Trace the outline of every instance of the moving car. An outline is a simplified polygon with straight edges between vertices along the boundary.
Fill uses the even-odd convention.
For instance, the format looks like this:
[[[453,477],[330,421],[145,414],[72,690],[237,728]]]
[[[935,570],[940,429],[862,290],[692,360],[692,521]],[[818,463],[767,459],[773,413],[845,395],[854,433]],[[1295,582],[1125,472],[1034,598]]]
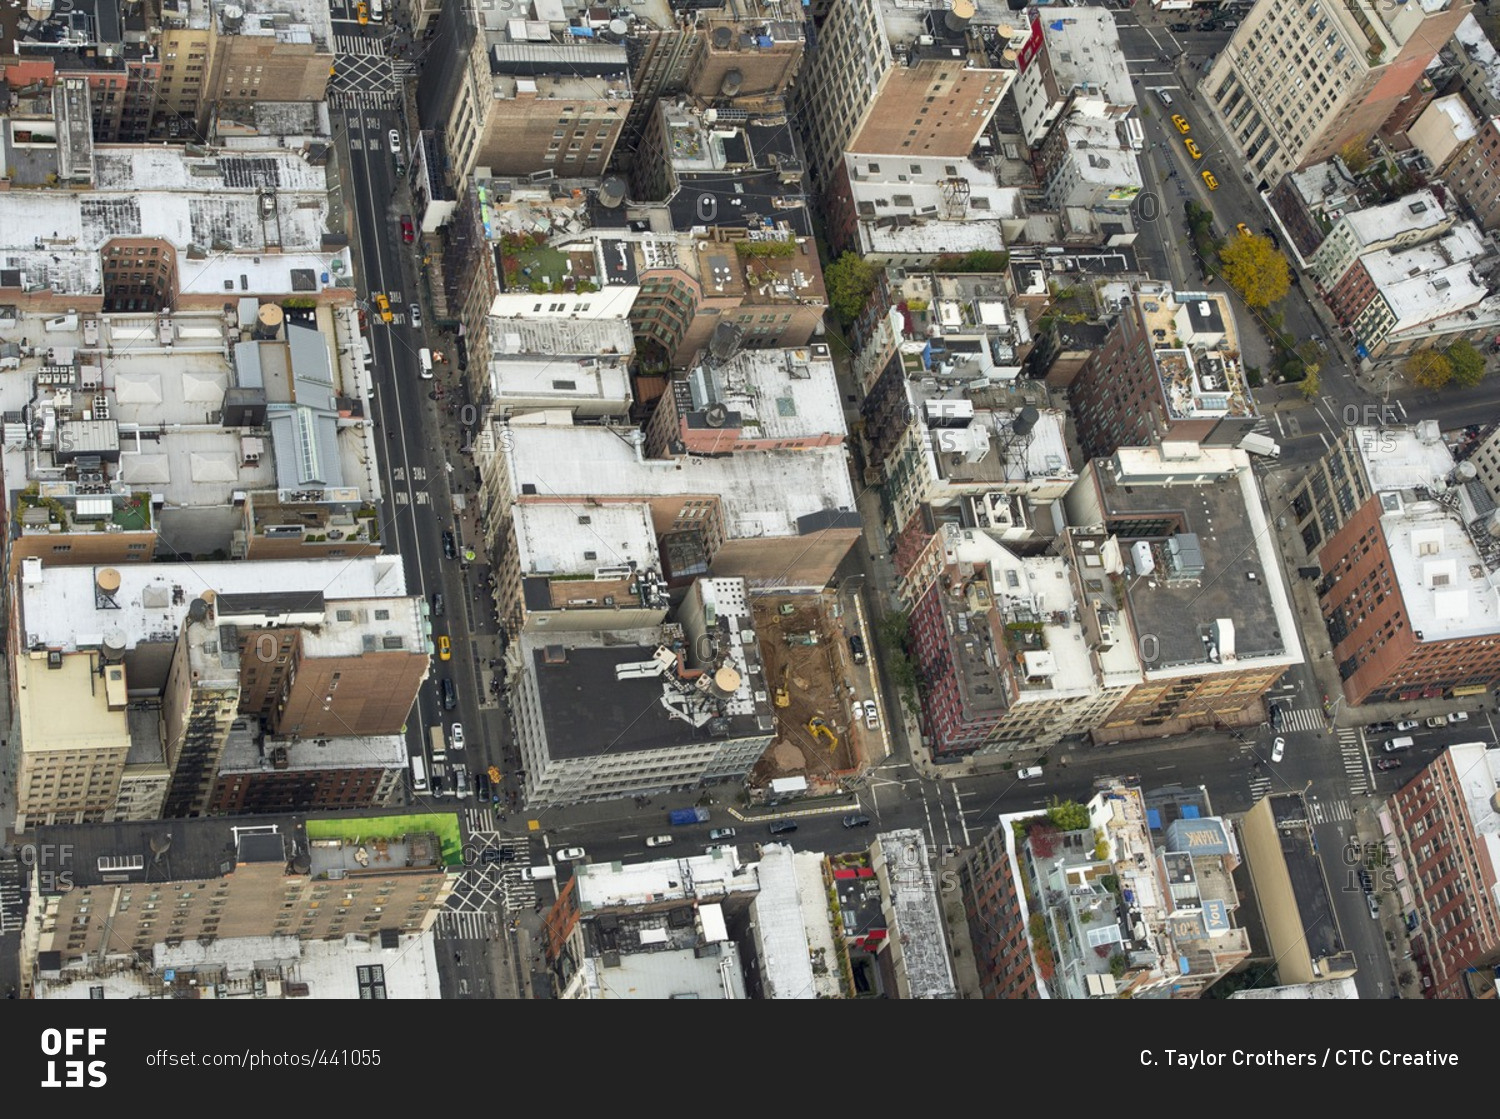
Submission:
[[[413,303],[408,306],[408,312],[410,324],[413,328],[420,330],[423,326],[421,312],[419,304]]]
[[[454,723],[450,729],[451,749],[455,751],[463,751],[465,744],[465,734],[463,725],[460,723]]]
[[[557,876],[555,868],[549,865],[537,865],[522,868],[521,875],[522,879],[526,881],[546,880],[555,879]]]
[[[842,826],[847,829],[862,827],[868,826],[871,822],[870,817],[863,815],[849,815],[842,818]]]
[[[442,545],[445,558],[451,560],[457,558],[456,541],[455,536],[451,530],[444,530],[442,534]]]
[[[1017,771],[1017,779],[1024,780],[1036,779],[1043,776],[1043,767],[1038,765],[1025,767]]]
[[[586,856],[585,848],[573,846],[561,848],[556,853],[556,859],[561,862],[567,862],[583,860]]]
[[[736,833],[735,828],[717,828],[710,830],[708,837],[710,841],[716,842],[735,837]]]
[[[433,592],[432,599],[432,613],[434,617],[442,617],[445,613],[445,600],[442,592]]]
[[[1164,105],[1170,106],[1173,104],[1173,100],[1169,92],[1164,89],[1159,89],[1156,91],[1159,98]]]
[[[670,845],[674,842],[674,837],[669,834],[664,834],[646,837],[645,844],[648,848],[664,847]]]
[[[364,25],[369,23],[369,11],[367,3],[362,0],[357,5],[357,19],[359,24]]]
[[[1202,159],[1202,153],[1195,141],[1191,137],[1184,140],[1185,147],[1189,155],[1195,160]]]
[[[439,659],[443,661],[447,661],[451,659],[451,642],[448,635],[439,635],[437,639],[437,648]]]
[[[1246,224],[1242,222],[1237,224],[1236,229],[1241,235],[1246,237],[1253,236],[1251,231]]]
[[[1380,771],[1390,771],[1402,767],[1403,763],[1400,759],[1392,758],[1382,758],[1375,761],[1375,768]]]
[[[385,323],[390,323],[393,319],[393,312],[388,297],[383,293],[376,293],[374,300],[381,321]]]
[[[1278,763],[1283,760],[1285,749],[1285,739],[1282,737],[1278,737],[1274,740],[1271,758],[1272,763]]]
[[[1170,117],[1171,122],[1177,129],[1180,133],[1185,134],[1189,133],[1191,129],[1189,122],[1179,114],[1175,114]]]
[[[399,131],[395,129],[391,129],[388,133],[388,142],[391,153],[399,156],[401,153],[401,141]]]
[[[1210,170],[1205,170],[1201,172],[1201,177],[1210,191],[1217,191],[1218,183],[1216,178]]]
[[[414,226],[410,215],[402,214],[400,220],[402,236],[404,242],[409,244],[414,241]]]
[[[788,820],[772,821],[768,826],[768,829],[771,834],[782,834],[796,831],[798,826],[794,821]]]
[[[440,691],[442,704],[445,709],[451,710],[456,707],[456,693],[451,679],[444,677],[440,683]]]

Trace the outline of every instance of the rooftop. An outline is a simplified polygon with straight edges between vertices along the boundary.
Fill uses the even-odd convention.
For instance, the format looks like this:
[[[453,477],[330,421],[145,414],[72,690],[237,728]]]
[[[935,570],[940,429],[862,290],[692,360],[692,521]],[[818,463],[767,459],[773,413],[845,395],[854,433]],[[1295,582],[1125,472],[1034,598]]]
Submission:
[[[537,406],[548,406],[549,401],[561,406],[628,401],[632,398],[628,365],[621,357],[561,358],[523,358],[504,356],[491,358],[489,369],[490,393],[497,407],[526,406],[524,402],[537,402]]]
[[[534,575],[573,576],[594,575],[611,569],[632,568],[640,572],[660,569],[656,534],[649,503],[536,502],[515,505],[513,513],[517,561],[523,577]]]
[[[1424,119],[1429,113],[1445,118],[1452,140],[1462,144],[1478,135],[1478,123],[1466,103],[1462,94],[1457,93],[1435,99],[1423,114]]]
[[[521,654],[536,677],[550,757],[556,760],[631,755],[769,735],[772,725],[769,702],[755,698],[757,690],[764,695],[765,682],[759,671],[759,649],[741,638],[750,632],[748,619],[720,613],[733,635],[726,646],[743,662],[733,675],[734,693],[725,701],[700,688],[697,681],[708,678],[673,658],[673,667],[662,669],[656,655],[673,631],[661,628],[521,636]]]
[[[611,950],[607,957],[589,956],[582,965],[594,998],[605,1000],[632,999],[744,999],[746,995],[741,959],[733,943],[725,941],[703,945],[693,944],[669,948],[664,918],[659,920],[654,928],[636,929],[646,942],[636,951]],[[626,929],[618,928],[610,930],[617,937]],[[633,929],[644,922],[632,921]]]
[[[783,844],[769,844],[762,847],[760,860],[755,866],[760,888],[754,904],[754,917],[758,929],[762,972],[762,993],[766,998],[781,999],[828,997],[812,967],[814,951],[808,920],[822,918],[822,905],[809,914],[803,900],[823,900],[825,896],[820,887],[805,894],[799,889],[798,859],[816,856],[801,856]],[[815,886],[822,887],[820,874]]]
[[[1058,123],[1065,140],[1074,157],[1072,164],[1083,181],[1111,187],[1142,187],[1144,183],[1136,154],[1121,135],[1117,122],[1107,119],[1069,117]]]
[[[1319,858],[1307,805],[1299,793],[1271,793],[1269,807],[1275,826],[1285,868],[1302,928],[1300,944],[1314,961],[1336,956],[1345,951],[1334,915],[1322,863]]]
[[[958,997],[947,946],[943,916],[938,894],[938,888],[924,835],[918,828],[880,832],[875,839],[873,855],[885,884],[892,935],[900,938],[902,966],[913,998],[945,999]]]
[[[946,28],[945,14],[952,6],[952,0],[934,0],[930,3],[920,3],[913,0],[879,0],[876,9],[891,44],[902,44],[928,33],[947,39],[953,36]],[[1026,24],[1025,13],[1013,10],[1005,0],[970,0],[974,13],[968,24],[975,29],[1003,27],[1024,31]]]
[[[1462,793],[1468,828],[1487,853],[1490,867],[1500,866],[1500,811],[1496,807],[1500,794],[1500,751],[1489,749],[1490,743],[1476,742],[1451,746],[1448,750],[1451,765]]]
[[[1113,458],[1093,466],[1101,495],[1106,530],[1115,533],[1132,560],[1125,592],[1137,633],[1154,635],[1152,642],[1142,646],[1148,680],[1188,670],[1203,674],[1301,663],[1295,620],[1258,487],[1245,451],[1169,442],[1156,448],[1121,448]]]
[[[742,427],[744,439],[789,440],[825,434],[845,435],[847,427],[835,371],[825,345],[813,349],[743,350],[726,362],[698,366],[685,378],[690,390],[692,410],[686,414],[689,426],[711,422],[702,412],[718,403],[728,409],[731,418],[726,425]]]
[[[1101,95],[1116,105],[1134,105],[1137,99],[1112,11],[1102,7],[1075,7],[1063,12],[1041,13],[1041,26],[1054,76],[1060,88],[1066,90],[1076,89],[1090,94]]]
[[[1395,240],[1404,234],[1436,228],[1448,220],[1445,210],[1431,190],[1421,189],[1392,202],[1347,213],[1343,217],[1357,246],[1366,246]]]
[[[25,750],[29,753],[58,752],[127,747],[130,740],[127,712],[122,704],[115,708],[100,673],[97,656],[63,656],[58,667],[52,667],[44,654],[13,658],[16,683],[15,705]]]
[[[491,315],[489,326],[495,354],[604,355],[627,355],[634,353],[634,335],[629,321],[624,317],[605,319],[537,319],[518,314],[514,316]]]
[[[574,884],[579,912],[585,916],[615,909],[629,909],[645,904],[681,899],[706,903],[731,893],[754,894],[761,888],[753,869],[742,864],[735,845],[710,848],[709,853],[639,862],[586,863],[575,866]]]
[[[716,458],[645,459],[636,446],[611,428],[529,424],[506,425],[500,445],[509,462],[514,498],[530,492],[540,497],[637,496],[644,498],[690,494],[715,494],[723,499],[727,534],[732,538],[800,535],[799,519],[828,510],[854,510],[854,494],[843,448],[748,452]]]
[[[1459,25],[1453,37],[1460,44],[1470,63],[1482,72],[1492,97],[1500,101],[1500,54],[1492,43],[1473,12],[1470,12]]]
[[[1455,227],[1439,240],[1399,250],[1382,250],[1362,256],[1361,261],[1395,318],[1391,331],[1397,331],[1457,313],[1482,301],[1489,293],[1489,288],[1478,275],[1472,262],[1485,254],[1485,247],[1479,232],[1470,222]]]
[[[931,386],[918,381],[907,381],[914,421],[923,423],[931,476],[957,486],[983,482],[1014,483],[1073,477],[1065,433],[1066,415],[1053,409],[991,407],[985,393],[956,386]]]
[[[1135,304],[1144,326],[1152,336],[1153,354],[1163,399],[1173,419],[1191,419],[1256,415],[1256,406],[1241,367],[1240,340],[1229,299],[1220,292],[1175,292],[1168,290],[1161,293],[1136,292]]]
[[[236,720],[229,733],[219,765],[219,774],[328,770],[383,768],[402,769],[407,765],[408,748],[402,735],[370,735],[303,739],[263,736],[244,720]],[[276,760],[278,753],[285,762],[285,767]]]
[[[320,595],[330,611],[342,608],[344,600],[379,599],[402,611],[412,608],[399,556],[372,558],[222,562],[165,565],[122,565],[116,569],[81,566],[45,566],[41,561],[25,560],[18,598],[28,646],[74,651],[100,645],[107,637],[133,649],[141,641],[174,641],[191,602],[208,590],[218,595],[289,594],[321,611],[316,598]],[[118,577],[118,589],[108,594],[96,582],[106,570]]]

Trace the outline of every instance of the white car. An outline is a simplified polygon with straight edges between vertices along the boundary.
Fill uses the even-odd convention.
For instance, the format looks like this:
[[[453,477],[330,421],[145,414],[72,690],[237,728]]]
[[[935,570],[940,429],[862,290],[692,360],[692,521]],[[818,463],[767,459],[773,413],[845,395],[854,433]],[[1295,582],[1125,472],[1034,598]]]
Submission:
[[[1278,737],[1274,740],[1271,758],[1272,763],[1280,763],[1283,759],[1285,748],[1285,739],[1282,737]]]
[[[1469,717],[1468,713],[1464,712],[1453,712],[1446,717],[1449,724],[1454,724],[1467,721]]]
[[[400,134],[396,129],[391,129],[388,133],[388,141],[391,153],[399,156],[402,152]]]
[[[877,704],[873,699],[863,701],[864,717],[867,728],[872,729],[878,728],[879,724],[879,716]]]
[[[463,751],[465,743],[465,733],[462,723],[455,723],[451,726],[450,733],[450,747],[455,751]]]
[[[645,845],[649,848],[663,847],[674,843],[674,836],[667,834],[648,836],[645,841]]]
[[[416,329],[422,329],[422,318],[419,304],[411,303],[408,308],[410,325]]]
[[[556,853],[556,859],[560,862],[569,862],[583,860],[586,856],[585,848],[577,847],[565,847],[560,849]]]

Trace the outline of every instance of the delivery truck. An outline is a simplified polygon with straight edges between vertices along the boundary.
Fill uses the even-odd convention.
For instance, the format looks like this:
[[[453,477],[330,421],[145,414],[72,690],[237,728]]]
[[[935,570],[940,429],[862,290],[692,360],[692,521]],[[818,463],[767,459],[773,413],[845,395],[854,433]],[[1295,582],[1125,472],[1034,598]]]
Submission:
[[[711,817],[708,809],[701,807],[672,809],[668,817],[671,825],[684,825],[705,822]]]
[[[1273,458],[1279,457],[1280,451],[1279,445],[1267,436],[1257,433],[1249,433],[1242,438],[1238,448],[1245,450],[1250,453],[1262,455]]]

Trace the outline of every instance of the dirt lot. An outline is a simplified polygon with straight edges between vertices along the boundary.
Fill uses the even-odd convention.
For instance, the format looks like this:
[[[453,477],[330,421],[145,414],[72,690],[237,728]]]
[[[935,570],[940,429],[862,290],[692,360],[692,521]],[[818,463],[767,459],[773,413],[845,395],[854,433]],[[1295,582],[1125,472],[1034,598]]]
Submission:
[[[811,784],[836,783],[841,773],[855,769],[855,756],[849,725],[849,699],[845,683],[849,675],[849,652],[839,622],[828,613],[833,599],[819,596],[755,596],[754,624],[765,661],[767,683],[773,694],[778,686],[785,686],[790,700],[789,706],[775,708],[778,736],[751,774],[753,784],[760,786],[777,777],[805,776]],[[822,718],[839,740],[831,751],[826,739],[810,732],[807,725],[815,717]],[[805,644],[794,639],[815,633],[817,644]],[[781,612],[790,605],[791,613]]]

